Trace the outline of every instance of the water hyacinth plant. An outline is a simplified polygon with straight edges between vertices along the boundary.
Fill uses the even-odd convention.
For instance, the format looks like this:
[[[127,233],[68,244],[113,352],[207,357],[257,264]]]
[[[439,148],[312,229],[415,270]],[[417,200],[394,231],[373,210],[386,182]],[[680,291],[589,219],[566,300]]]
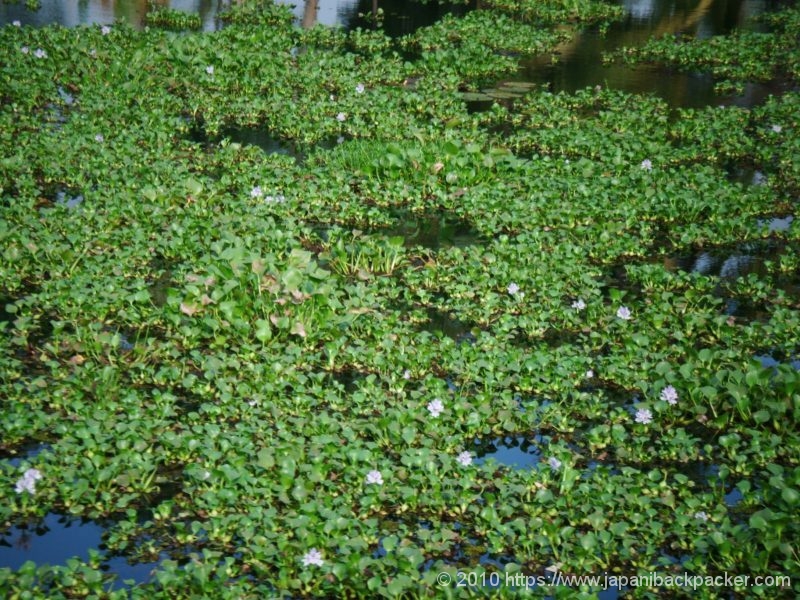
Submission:
[[[567,91],[521,81],[520,65],[553,65],[585,27],[613,31],[625,8],[601,1],[493,1],[392,38],[387,30],[294,26],[290,7],[260,0],[229,4],[215,33],[155,26],[0,26],[0,397],[0,534],[61,545],[43,525],[62,515],[98,527],[102,540],[71,534],[65,559],[52,565],[15,544],[13,561],[0,551],[0,596],[146,598],[518,597],[521,588],[455,584],[508,576],[677,574],[762,577],[796,574],[800,483],[800,302],[798,298],[800,158],[796,56],[789,44],[799,13],[793,6],[763,17],[769,40],[731,32],[719,40],[646,40],[614,59],[684,66],[734,80],[775,77],[773,93],[726,106],[672,106],[662,97],[603,86]],[[692,596],[795,597],[800,591],[797,579],[693,589]],[[527,591],[534,597],[599,597],[604,585],[554,586],[551,579]],[[606,592],[621,597],[689,597],[686,589],[631,586]],[[128,582],[114,570],[119,560],[148,571]],[[489,85],[496,95],[478,105],[467,99]]]

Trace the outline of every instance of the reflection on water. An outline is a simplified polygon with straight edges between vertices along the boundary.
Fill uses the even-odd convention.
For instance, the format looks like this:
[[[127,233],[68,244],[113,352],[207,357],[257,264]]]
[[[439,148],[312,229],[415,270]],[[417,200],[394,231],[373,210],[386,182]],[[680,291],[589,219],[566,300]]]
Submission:
[[[536,58],[523,63],[518,77],[532,82],[547,84],[552,92],[571,92],[588,87],[602,86],[632,93],[653,93],[663,98],[673,107],[701,107],[709,105],[729,104],[751,106],[759,103],[772,91],[768,85],[748,84],[742,96],[724,97],[715,95],[713,79],[709,75],[694,73],[682,73],[644,66],[634,67],[618,64],[603,66],[601,62],[602,53],[643,44],[649,37],[671,34],[687,35],[701,39],[728,34],[736,28],[751,29],[751,18],[773,8],[775,3],[767,0],[730,0],[726,2],[709,0],[622,0],[629,13],[623,22],[613,24],[604,36],[596,30],[586,32],[560,47],[558,64],[549,64],[549,58]]]
[[[721,248],[699,251],[695,253],[671,256],[663,259],[665,268],[670,271],[678,270],[708,276],[715,276],[725,279],[736,279],[754,273],[763,275],[767,273],[765,262],[779,260],[783,247],[779,244],[766,243],[759,243],[741,244],[734,247]],[[771,231],[779,231],[786,221],[778,219],[773,219],[768,225]],[[788,223],[791,224],[792,217],[788,217]]]
[[[63,565],[70,558],[77,556],[85,560],[89,558],[88,549],[97,549],[101,542],[103,528],[92,522],[84,522],[55,514],[49,514],[37,525],[17,526],[2,534],[0,538],[0,567],[8,567],[14,570],[19,569],[26,561],[31,560],[38,564]]]
[[[33,561],[38,567],[45,564],[54,565],[65,565],[68,559],[77,557],[85,561],[89,559],[89,550],[100,550],[105,527],[95,522],[57,514],[50,513],[37,523],[15,526],[0,534],[0,569],[5,568],[17,570],[27,561]],[[131,564],[123,556],[105,557],[101,565],[103,571],[115,577],[113,588],[121,588],[125,580],[131,580],[135,583],[143,583],[150,580],[158,562]]]
[[[0,24],[6,24],[18,19],[23,25],[42,26],[53,24],[58,24],[68,27],[96,24],[112,24],[119,19],[139,29],[144,28],[144,20],[149,0],[41,0],[41,8],[37,11],[28,11],[22,2],[11,4],[0,3]],[[219,25],[216,16],[218,12],[230,4],[230,0],[155,0],[154,5],[167,6],[180,11],[199,14],[203,24],[203,30],[208,31],[218,29]]]
[[[7,4],[0,0],[0,26],[18,20],[24,25],[43,26],[50,24],[58,24],[68,27],[96,24],[112,24],[119,19],[138,29],[143,29],[149,1],[157,5],[200,15],[204,32],[220,29],[222,24],[217,17],[218,13],[230,6],[235,0],[151,0],[41,0],[41,8],[37,11],[28,11],[21,0],[15,4]],[[359,27],[370,28],[374,26],[370,16],[373,10],[373,0],[274,0],[279,4],[291,5],[296,24],[307,28],[316,25],[339,26],[349,30]],[[463,14],[467,9],[462,5],[442,5],[435,0],[426,4],[403,0],[380,0],[376,4],[383,12],[382,29],[392,37],[408,34],[423,26],[431,25],[447,13]]]
[[[475,440],[476,464],[480,464],[491,458],[499,464],[515,469],[531,469],[538,468],[542,459],[542,451],[539,445],[548,443],[541,435],[536,435],[531,439],[523,437],[507,437],[490,440]]]

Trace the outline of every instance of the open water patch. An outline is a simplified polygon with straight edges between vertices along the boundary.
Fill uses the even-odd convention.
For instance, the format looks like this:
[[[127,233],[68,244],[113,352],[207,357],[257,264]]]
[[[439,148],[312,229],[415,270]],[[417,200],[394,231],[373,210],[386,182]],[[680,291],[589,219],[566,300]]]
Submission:
[[[32,441],[16,445],[14,448],[0,449],[0,460],[4,460],[10,467],[18,468],[24,462],[32,461],[41,453],[51,449],[51,444],[43,442]]]
[[[761,219],[757,219],[757,225],[762,228],[766,228],[769,233],[779,233],[786,232],[790,230],[795,219],[793,215],[786,215],[784,216],[774,216]]]
[[[508,436],[489,439],[475,439],[473,450],[476,456],[475,463],[482,464],[491,459],[501,465],[514,469],[538,469],[542,461],[542,447],[549,443],[549,439],[541,435],[537,434],[532,437],[526,436]]]
[[[97,522],[54,513],[50,513],[39,521],[15,525],[0,534],[0,567],[18,571],[26,562],[31,561],[37,565],[65,565],[68,560],[75,558],[88,561],[90,549],[102,552],[104,547],[102,542],[103,536],[108,527]],[[107,574],[114,577],[114,588],[123,587],[123,582],[136,584],[148,582],[158,564],[157,562],[132,564],[123,556],[108,556],[103,561],[100,568]]]
[[[778,367],[783,364],[787,364],[796,370],[800,371],[800,357],[789,357],[780,360],[771,354],[763,354],[761,355],[756,355],[754,358],[759,361],[762,367],[776,371]]]
[[[677,253],[662,259],[667,271],[681,271],[730,280],[734,280],[748,275],[752,273],[762,275],[766,273],[766,262],[778,260],[784,246],[773,241],[768,240],[764,241],[741,243],[729,246],[722,246],[709,249]]]

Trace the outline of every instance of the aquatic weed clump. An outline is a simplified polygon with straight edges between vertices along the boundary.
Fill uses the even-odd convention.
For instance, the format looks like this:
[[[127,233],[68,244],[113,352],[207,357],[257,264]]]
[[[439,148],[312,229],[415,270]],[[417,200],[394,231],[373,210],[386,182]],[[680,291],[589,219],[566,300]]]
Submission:
[[[6,531],[54,534],[41,526],[60,514],[89,519],[104,535],[63,563],[0,568],[3,595],[143,597],[442,597],[495,592],[453,587],[458,577],[485,577],[608,574],[776,575],[797,573],[798,441],[800,303],[797,299],[797,94],[787,93],[756,107],[673,109],[656,97],[601,88],[564,93],[502,81],[491,89],[517,91],[483,113],[467,107],[463,92],[515,66],[514,53],[547,53],[562,35],[538,19],[497,18],[503,33],[486,52],[468,40],[489,28],[487,15],[447,20],[398,41],[378,33],[294,29],[286,8],[259,1],[232,9],[240,18],[217,33],[187,33],[114,27],[1,28],[0,183],[0,391],[4,404],[0,450],[0,518]],[[779,586],[707,588],[698,594],[753,593],[780,599],[799,585],[785,580]],[[111,565],[119,559],[148,568],[124,590]],[[597,595],[603,583],[582,590],[539,585],[533,595]],[[630,597],[679,593],[668,588],[622,590]]]

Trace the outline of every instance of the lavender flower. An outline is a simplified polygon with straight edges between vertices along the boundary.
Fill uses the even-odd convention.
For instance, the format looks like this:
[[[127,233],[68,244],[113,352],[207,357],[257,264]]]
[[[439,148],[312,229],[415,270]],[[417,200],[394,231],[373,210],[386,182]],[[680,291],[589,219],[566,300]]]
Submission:
[[[257,186],[253,187],[250,193],[252,199],[253,198],[259,198],[263,196],[263,192],[261,187],[260,186]]]
[[[356,87],[355,89],[356,93],[360,94],[364,93],[365,89],[365,87],[363,84],[359,83]]]
[[[644,159],[640,164],[641,169],[648,171],[652,171],[652,163],[650,159]]]
[[[24,46],[20,49],[23,54],[28,54],[29,52],[29,48],[26,46]]]
[[[302,561],[303,566],[306,567],[314,565],[315,566],[322,566],[324,562],[323,559],[322,554],[317,548],[312,548],[303,556]]]
[[[694,514],[694,516],[696,519],[704,521],[708,521],[709,517],[705,511],[699,511]]]
[[[626,306],[622,306],[617,310],[616,315],[619,319],[626,320],[631,320],[631,312]]]
[[[37,58],[46,58],[47,56],[47,52],[40,48],[37,48],[34,52],[34,56]]]
[[[472,462],[472,457],[471,453],[467,451],[463,451],[458,455],[456,460],[463,466],[469,466]]]
[[[21,22],[18,20],[14,20],[13,22],[12,20],[12,25],[15,27],[21,27]]]
[[[678,394],[676,390],[673,386],[669,385],[661,391],[660,398],[668,403],[668,404],[673,405],[677,404],[678,400]]]
[[[101,34],[105,36],[110,34],[112,30],[110,26],[105,25],[101,27]]]
[[[444,410],[444,405],[440,399],[437,398],[428,403],[427,408],[432,417],[438,417]]]
[[[551,469],[551,470],[555,471],[559,469],[562,465],[561,461],[555,457],[550,457],[547,462]]]
[[[593,378],[595,374],[593,370],[591,369],[590,369],[585,372],[585,378],[589,379]]]
[[[337,121],[342,122],[344,122],[345,121],[347,117],[345,113],[343,112],[341,112],[336,115],[336,117]]]
[[[207,66],[205,70],[208,75],[213,75],[214,73],[214,66],[210,65],[208,66]]]
[[[382,485],[384,483],[381,472],[377,470],[372,470],[367,474],[366,479],[366,484]]]
[[[17,480],[15,487],[16,493],[20,494],[27,491],[29,494],[34,495],[35,491],[36,482],[42,479],[42,474],[38,469],[32,468],[28,468],[21,478]]]
[[[96,134],[94,138],[96,142],[101,143],[105,142],[104,141],[104,136],[101,134]]]
[[[778,124],[773,124],[771,128],[774,133],[781,133],[782,130],[782,126]]]
[[[402,375],[403,379],[408,380],[412,379],[411,378],[411,374],[410,370],[406,369],[403,373]]]
[[[509,294],[513,296],[518,294],[520,290],[520,288],[517,283],[513,282],[508,285],[507,290]]]
[[[635,422],[643,424],[648,424],[652,422],[653,417],[652,413],[649,409],[641,408],[636,411],[635,418]]]
[[[585,302],[581,299],[578,299],[572,303],[571,307],[576,310],[580,311],[585,310],[586,306]]]

